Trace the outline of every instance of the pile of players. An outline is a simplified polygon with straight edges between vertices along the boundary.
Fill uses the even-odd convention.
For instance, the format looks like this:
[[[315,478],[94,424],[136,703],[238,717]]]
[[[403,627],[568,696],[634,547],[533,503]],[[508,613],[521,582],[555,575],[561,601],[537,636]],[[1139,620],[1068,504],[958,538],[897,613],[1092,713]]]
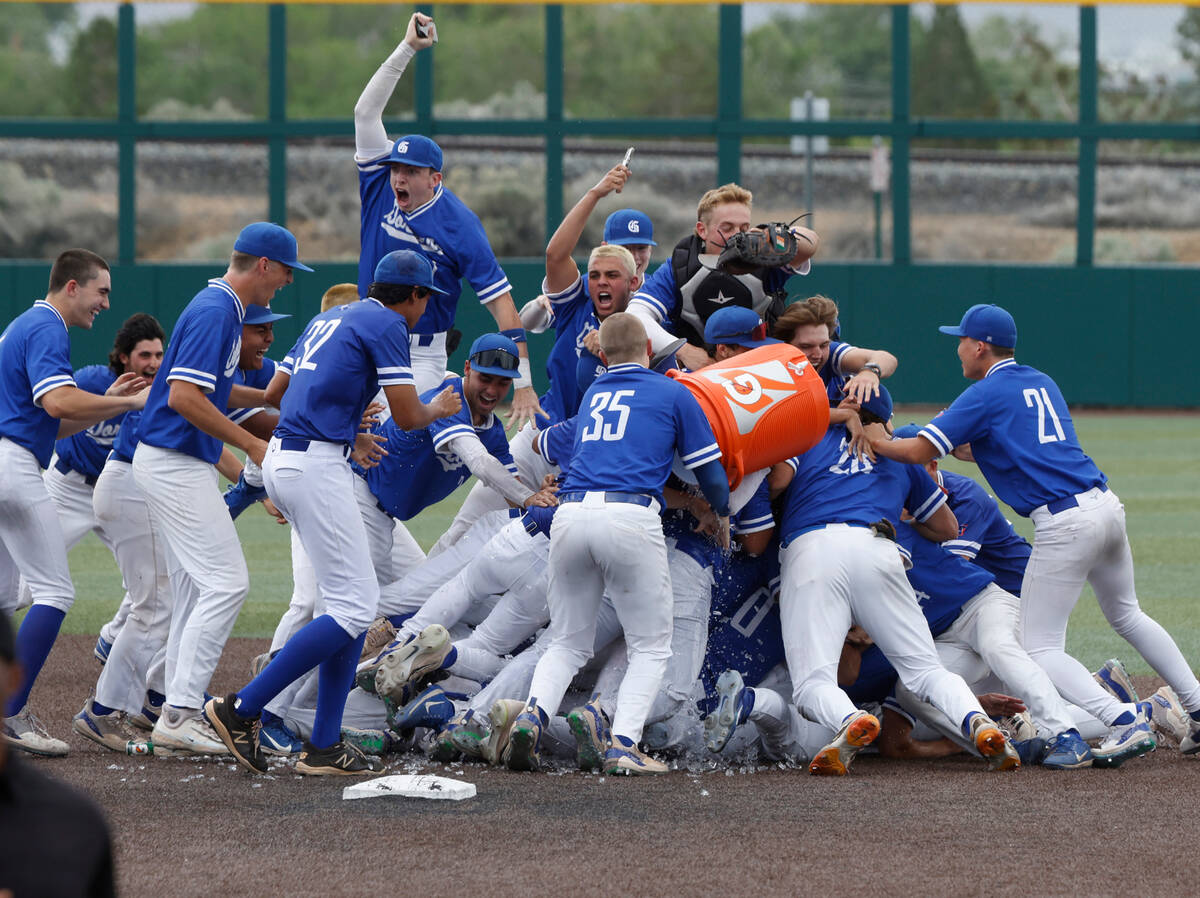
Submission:
[[[612,168],[569,212],[547,246],[543,294],[519,310],[478,220],[442,182],[442,149],[420,134],[388,140],[381,112],[411,57],[437,40],[433,20],[415,13],[404,40],[369,82],[354,110],[363,220],[359,284],[335,286],[281,363],[270,361],[274,296],[303,266],[294,236],[270,222],[247,225],[235,242],[228,270],[197,293],[167,337],[150,315],[132,315],[118,332],[108,368],[70,369],[68,331],[108,308],[112,276],[100,256],[72,249],[54,263],[47,296],[10,324],[0,339],[0,599],[6,612],[28,603],[16,645],[24,676],[5,711],[4,736],[13,747],[51,757],[69,750],[29,708],[29,695],[74,597],[66,551],[93,530],[116,556],[128,594],[95,645],[103,669],[72,728],[114,752],[149,738],[156,754],[231,754],[247,771],[266,772],[268,755],[295,756],[299,773],[347,775],[382,770],[381,754],[412,749],[533,771],[558,756],[609,773],[666,773],[671,755],[756,752],[839,775],[868,744],[892,758],[977,754],[990,768],[1118,766],[1168,740],[1188,754],[1200,750],[1200,685],[1170,636],[1138,607],[1121,503],[1079,444],[1063,397],[1049,376],[1015,362],[1016,322],[999,306],[973,306],[951,327],[969,388],[925,427],[891,428],[893,354],[842,342],[835,303],[821,295],[787,302],[790,281],[807,272],[820,241],[811,229],[792,228],[797,253],[776,266],[736,274],[717,263],[731,236],[752,227],[751,193],[731,183],[701,197],[695,228],[647,278],[654,227],[632,208],[612,213],[583,273],[572,259],[589,216],[632,175],[627,163]],[[713,368],[732,381],[741,357],[779,342],[794,346],[826,385],[830,428],[810,451],[749,474],[731,491],[715,432],[694,396],[665,370]],[[206,691],[251,582],[233,519],[257,501],[291,527],[294,598],[247,684],[221,698]],[[1065,652],[1066,620],[1088,580],[1108,620],[1169,684],[1143,702],[1116,660],[1093,674]],[[457,301],[465,278],[500,328],[473,340],[461,375],[446,371]],[[474,476],[478,482],[428,557],[403,525]],[[1033,546],[1020,539],[982,486],[937,465],[949,453],[975,462],[994,493],[1035,525]],[[534,394],[525,334],[554,328],[546,394]],[[511,441],[495,411],[514,386]],[[222,496],[218,473],[235,484]]]

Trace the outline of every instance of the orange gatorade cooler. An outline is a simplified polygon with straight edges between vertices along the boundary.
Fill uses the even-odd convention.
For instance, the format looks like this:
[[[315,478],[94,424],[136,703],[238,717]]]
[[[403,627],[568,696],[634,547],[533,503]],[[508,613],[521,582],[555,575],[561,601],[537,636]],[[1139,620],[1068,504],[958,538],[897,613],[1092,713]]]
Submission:
[[[787,343],[777,343],[750,350],[735,357],[694,372],[669,371],[668,375],[678,380],[692,392],[707,416],[722,452],[722,460],[732,488],[736,488],[746,473],[765,468],[806,451],[820,441],[829,426],[829,404],[824,383],[799,349]]]

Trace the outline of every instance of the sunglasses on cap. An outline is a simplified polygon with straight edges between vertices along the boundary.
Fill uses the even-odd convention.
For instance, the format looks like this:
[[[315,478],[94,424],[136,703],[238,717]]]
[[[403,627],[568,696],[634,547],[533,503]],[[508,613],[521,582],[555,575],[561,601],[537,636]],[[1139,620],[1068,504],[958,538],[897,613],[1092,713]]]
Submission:
[[[476,367],[487,368],[497,368],[507,371],[517,372],[519,363],[519,357],[503,349],[486,349],[478,352],[469,357],[471,364]]]

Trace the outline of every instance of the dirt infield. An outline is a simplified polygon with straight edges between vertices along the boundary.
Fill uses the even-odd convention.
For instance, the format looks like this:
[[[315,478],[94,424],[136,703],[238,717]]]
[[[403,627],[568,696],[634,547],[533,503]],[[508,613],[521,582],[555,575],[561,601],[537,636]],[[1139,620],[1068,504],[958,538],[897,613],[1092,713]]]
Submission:
[[[574,772],[520,775],[473,765],[438,765],[408,755],[391,763],[387,772],[433,772],[474,782],[479,795],[460,803],[398,798],[342,802],[346,781],[299,778],[281,761],[269,776],[250,777],[227,762],[126,757],[112,754],[71,733],[71,757],[40,762],[45,770],[88,791],[106,810],[113,828],[120,894],[131,896],[202,895],[492,895],[556,893],[609,896],[631,891],[676,895],[983,894],[1101,895],[1119,892],[1191,891],[1200,826],[1195,809],[1200,761],[1165,748],[1114,771],[1054,772],[1038,769],[991,775],[974,759],[903,763],[862,756],[847,779],[821,780],[795,769],[683,769],[663,778],[631,780]],[[33,706],[57,736],[65,737],[98,672],[89,637],[65,636],[59,640],[33,694]],[[230,640],[213,691],[238,686],[264,640]],[[1151,691],[1159,683],[1140,677],[1138,688]]]

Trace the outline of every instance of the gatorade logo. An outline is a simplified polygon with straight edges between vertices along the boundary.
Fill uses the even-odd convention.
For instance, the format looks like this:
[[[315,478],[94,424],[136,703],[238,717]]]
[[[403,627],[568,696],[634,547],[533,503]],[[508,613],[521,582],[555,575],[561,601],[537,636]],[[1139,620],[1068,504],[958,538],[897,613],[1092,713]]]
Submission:
[[[631,220],[628,224],[628,228],[629,232],[634,233],[640,233],[640,226],[639,222],[635,220]]]
[[[795,392],[795,382],[789,375],[790,365],[785,365],[777,359],[744,368],[713,372],[702,371],[696,372],[722,388],[728,397],[729,405],[741,434],[745,435],[752,431],[765,410],[777,401],[787,398]]]

